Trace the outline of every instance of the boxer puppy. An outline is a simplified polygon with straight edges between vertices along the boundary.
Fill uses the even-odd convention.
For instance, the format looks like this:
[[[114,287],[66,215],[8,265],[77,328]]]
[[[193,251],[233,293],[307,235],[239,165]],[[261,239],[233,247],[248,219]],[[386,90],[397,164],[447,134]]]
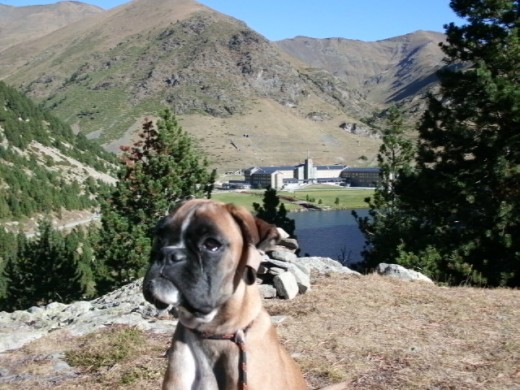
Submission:
[[[157,226],[155,242],[151,254],[151,264],[143,283],[143,292],[146,299],[161,309],[172,307],[177,310],[179,322],[174,333],[168,359],[168,365],[163,384],[163,390],[292,390],[307,389],[305,381],[296,364],[280,344],[275,330],[265,309],[256,282],[256,272],[261,260],[260,250],[268,250],[278,241],[279,235],[274,226],[252,216],[246,209],[209,200],[191,200],[184,203],[162,220]]]

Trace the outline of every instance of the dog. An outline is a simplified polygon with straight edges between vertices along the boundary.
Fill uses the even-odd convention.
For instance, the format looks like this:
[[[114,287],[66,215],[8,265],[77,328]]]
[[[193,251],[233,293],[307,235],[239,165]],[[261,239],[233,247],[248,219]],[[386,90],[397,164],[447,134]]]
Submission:
[[[260,251],[266,251],[273,247],[279,239],[279,234],[275,226],[252,216],[245,208],[209,200],[195,199],[184,202],[158,223],[151,255],[151,262],[143,283],[143,294],[146,299],[160,309],[173,307],[179,319],[168,355],[168,364],[162,388],[166,390],[294,390],[307,389],[306,383],[297,365],[280,343],[269,316],[262,304],[262,300],[256,281],[256,273],[261,261]]]

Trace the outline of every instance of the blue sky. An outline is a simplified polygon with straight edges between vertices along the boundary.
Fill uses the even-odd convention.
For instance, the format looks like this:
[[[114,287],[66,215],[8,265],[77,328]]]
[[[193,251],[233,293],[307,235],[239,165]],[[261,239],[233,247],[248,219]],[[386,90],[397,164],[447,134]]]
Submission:
[[[249,26],[272,41],[301,35],[318,38],[338,37],[368,41],[373,41],[401,35],[419,30],[444,31],[443,25],[450,22],[460,23],[460,19],[454,13],[449,6],[449,0],[253,0],[198,0],[211,8],[246,22]],[[54,3],[58,0],[0,0],[0,4],[19,6]],[[94,4],[107,10],[129,1],[125,0],[85,0],[82,2]]]

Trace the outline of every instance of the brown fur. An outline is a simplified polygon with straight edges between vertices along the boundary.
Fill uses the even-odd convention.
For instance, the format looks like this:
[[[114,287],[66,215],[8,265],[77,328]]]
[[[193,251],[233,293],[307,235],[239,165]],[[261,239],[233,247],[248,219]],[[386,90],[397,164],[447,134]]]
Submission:
[[[262,304],[262,300],[257,286],[252,279],[261,260],[259,250],[269,249],[277,240],[279,236],[275,227],[255,218],[243,208],[205,200],[193,200],[187,202],[174,212],[166,226],[171,229],[178,228],[186,218],[194,218],[188,223],[205,224],[218,227],[217,237],[224,236],[230,243],[215,266],[214,275],[220,275],[223,285],[221,291],[233,291],[217,308],[215,316],[208,322],[201,321],[185,309],[180,310],[180,321],[174,334],[168,360],[168,366],[163,384],[163,390],[234,390],[239,388],[239,347],[231,340],[213,340],[202,337],[200,332],[216,335],[228,334],[247,328],[246,341],[248,390],[302,390],[308,388],[298,367],[280,343],[269,316]],[[193,261],[185,266],[196,267],[197,263]],[[148,300],[151,294],[145,291]],[[149,281],[145,280],[145,290]]]

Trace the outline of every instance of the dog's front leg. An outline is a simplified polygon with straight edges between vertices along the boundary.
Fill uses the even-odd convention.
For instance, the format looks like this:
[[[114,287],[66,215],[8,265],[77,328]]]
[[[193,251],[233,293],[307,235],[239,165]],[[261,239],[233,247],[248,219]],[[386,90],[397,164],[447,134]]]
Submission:
[[[196,389],[213,390],[218,390],[218,386],[213,372],[209,366],[195,343],[189,342],[183,338],[176,341],[174,337],[168,358],[168,365],[162,386],[163,390],[192,390]]]
[[[197,370],[195,357],[189,345],[182,342],[174,341],[171,346],[168,356],[168,365],[162,386],[163,390],[190,390],[198,388],[197,383]]]

